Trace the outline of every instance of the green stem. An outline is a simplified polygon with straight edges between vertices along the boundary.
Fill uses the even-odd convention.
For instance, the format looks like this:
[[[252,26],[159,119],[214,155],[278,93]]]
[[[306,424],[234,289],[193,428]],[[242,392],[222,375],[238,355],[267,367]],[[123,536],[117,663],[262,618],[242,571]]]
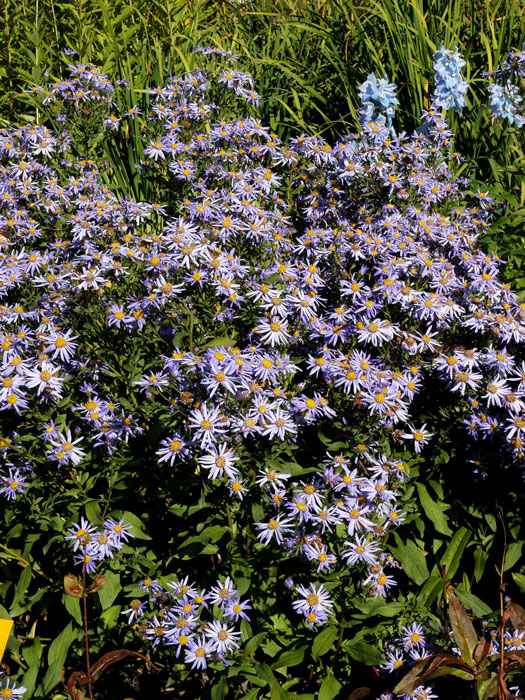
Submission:
[[[49,578],[47,575],[42,572],[40,568],[35,566],[25,559],[20,555],[6,546],[0,543],[0,547],[12,556],[21,563],[22,563],[26,566],[32,566],[32,570],[33,570],[47,580],[53,583],[53,579]]]
[[[226,504],[226,509],[228,524],[229,530],[230,528],[230,533],[232,541],[236,540],[235,539],[235,534],[234,534],[232,518],[230,508],[228,504]]]

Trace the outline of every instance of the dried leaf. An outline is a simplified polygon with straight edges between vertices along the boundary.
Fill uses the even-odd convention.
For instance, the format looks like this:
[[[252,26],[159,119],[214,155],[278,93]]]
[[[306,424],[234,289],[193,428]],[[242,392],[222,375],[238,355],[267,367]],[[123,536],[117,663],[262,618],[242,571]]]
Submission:
[[[491,643],[484,635],[479,641],[474,652],[474,661],[478,662],[487,656],[490,650]]]
[[[103,589],[105,585],[106,580],[104,575],[99,575],[97,574],[91,585],[87,589],[87,593],[94,593],[99,591]]]
[[[119,649],[105,654],[91,666],[91,677],[93,681],[97,680],[102,673],[112,664],[130,655],[136,656],[142,659],[156,670],[160,670],[146,657],[138,652],[124,649]]]
[[[456,642],[461,652],[463,659],[469,666],[472,664],[474,651],[478,644],[478,638],[473,625],[458,597],[454,594],[454,589],[452,585],[447,585],[447,592],[449,599],[449,618],[454,634]]]
[[[508,602],[506,612],[508,612],[511,623],[516,631],[525,631],[525,609],[516,603],[514,602]]]
[[[361,700],[361,699],[366,697],[370,694],[371,690],[370,688],[366,687],[362,687],[355,690],[348,696],[347,700]]]
[[[67,688],[73,700],[84,700],[85,696],[82,690],[77,689],[77,682],[81,685],[88,685],[88,677],[86,673],[82,671],[75,671],[70,676],[67,684]]]
[[[64,589],[67,594],[75,598],[79,598],[83,597],[83,593],[84,591],[82,583],[79,581],[78,577],[72,574],[67,574],[69,575],[64,576]]]
[[[525,652],[513,652],[513,653],[505,655],[505,659],[517,662],[519,666],[525,666]]]
[[[394,690],[395,694],[404,694],[412,692],[420,684],[419,679],[421,675],[431,661],[432,657],[417,662],[412,668],[396,686]]]
[[[446,674],[456,675],[460,673],[464,673],[469,675],[470,679],[474,677],[471,668],[463,663],[455,656],[450,654],[442,653],[427,658],[417,662],[411,670],[398,684],[395,689],[395,694],[411,693],[420,685],[430,679]]]

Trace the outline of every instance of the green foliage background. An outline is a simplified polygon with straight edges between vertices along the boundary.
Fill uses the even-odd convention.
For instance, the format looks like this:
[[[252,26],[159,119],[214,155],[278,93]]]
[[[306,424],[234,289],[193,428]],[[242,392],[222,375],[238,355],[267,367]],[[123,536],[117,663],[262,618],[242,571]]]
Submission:
[[[351,130],[357,126],[358,87],[370,71],[386,75],[399,86],[398,128],[414,128],[422,110],[427,106],[433,78],[432,55],[442,42],[448,47],[457,45],[467,62],[464,71],[470,82],[467,107],[461,115],[449,114],[458,149],[466,159],[464,173],[509,206],[507,214],[495,224],[484,242],[509,262],[506,276],[516,290],[525,290],[525,279],[521,272],[525,215],[525,158],[522,140],[514,128],[493,123],[486,107],[487,97],[481,72],[495,68],[512,48],[519,48],[525,39],[525,17],[521,0],[265,0],[133,0],[127,3],[120,0],[4,0],[0,20],[0,31],[4,39],[0,47],[0,118],[5,123],[14,118],[34,121],[37,117],[22,89],[40,82],[46,69],[53,75],[64,61],[61,52],[66,46],[79,51],[79,61],[92,61],[117,78],[131,78],[137,99],[144,102],[147,85],[164,83],[166,77],[194,67],[191,49],[197,45],[213,45],[239,53],[245,68],[255,75],[262,99],[258,110],[263,121],[282,137],[298,132],[334,137]],[[133,161],[139,156],[128,143],[118,153],[108,154],[123,187],[132,187],[138,197]]]

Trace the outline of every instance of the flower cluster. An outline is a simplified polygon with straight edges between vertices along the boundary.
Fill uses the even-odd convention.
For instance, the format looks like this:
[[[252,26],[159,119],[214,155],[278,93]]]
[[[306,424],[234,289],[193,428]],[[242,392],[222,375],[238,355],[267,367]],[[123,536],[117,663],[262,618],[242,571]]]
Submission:
[[[468,84],[462,76],[461,69],[466,63],[461,57],[457,48],[453,50],[445,49],[443,45],[434,53],[435,87],[432,104],[434,108],[449,109],[453,109],[457,112],[461,112],[466,103],[465,95],[468,89]]]
[[[420,623],[414,622],[410,625],[403,626],[399,637],[390,641],[385,652],[385,663],[381,666],[382,670],[391,673],[399,671],[406,673],[411,665],[430,656],[435,653],[448,653],[461,656],[460,649],[456,646],[453,631],[449,629],[441,629],[431,630]],[[410,693],[398,695],[389,692],[381,694],[376,700],[393,700],[398,697],[407,700],[428,700],[439,697],[432,692],[432,687],[420,686]],[[516,630],[506,630],[503,637],[504,649],[506,653],[525,650],[525,632]],[[500,641],[500,630],[494,629],[485,631],[485,638],[490,640],[490,646],[487,651],[486,657],[499,657],[501,648]],[[515,697],[520,697],[518,687],[509,690],[515,693]]]
[[[86,573],[92,574],[96,569],[99,562],[107,558],[113,558],[114,554],[122,549],[123,544],[134,536],[130,531],[131,525],[125,523],[123,518],[117,522],[110,519],[105,520],[102,532],[82,516],[80,524],[74,523],[72,527],[67,529],[68,535],[64,538],[71,543],[75,556],[75,563],[81,566]]]
[[[489,81],[487,89],[490,97],[489,108],[495,119],[506,119],[510,124],[514,124],[518,127],[525,125],[525,112],[522,105],[521,84],[522,80],[525,76],[525,44],[520,51],[511,51],[501,66],[497,66],[494,70],[483,73],[484,77]]]
[[[407,472],[402,460],[390,459],[384,454],[375,454],[364,445],[357,445],[353,461],[341,454],[333,455],[324,463],[324,471],[315,473],[309,481],[292,481],[290,489],[284,487],[292,476],[269,468],[259,473],[257,482],[265,491],[275,510],[266,522],[256,523],[259,540],[266,545],[276,542],[289,552],[295,551],[305,557],[316,569],[316,573],[331,573],[338,565],[357,566],[363,577],[363,584],[373,597],[386,597],[389,589],[397,583],[384,569],[399,566],[393,557],[383,550],[381,541],[389,529],[404,522],[405,515],[396,503],[398,487],[406,478]],[[298,606],[297,610],[304,613],[309,624],[323,624],[327,618],[327,609],[323,607],[313,610]],[[343,526],[349,539],[340,540],[338,526]],[[333,554],[341,548],[341,561]]]
[[[406,462],[436,439],[432,413],[423,423],[416,403],[428,386],[438,384],[459,422],[466,421],[466,440],[491,439],[504,459],[522,460],[525,426],[524,305],[498,277],[499,258],[480,251],[475,242],[488,226],[496,203],[484,192],[467,192],[468,183],[451,172],[453,138],[443,117],[433,110],[423,115],[425,128],[410,135],[394,133],[387,112],[396,106],[392,85],[371,78],[362,95],[386,119],[364,120],[361,133],[344,136],[333,145],[318,137],[299,136],[284,142],[244,109],[237,118],[224,118],[217,101],[227,95],[249,106],[257,102],[251,77],[232,68],[233,56],[227,56],[215,73],[199,69],[150,90],[147,119],[134,110],[145,149],[141,177],[165,184],[169,204],[142,202],[112,192],[95,162],[76,157],[69,145],[68,120],[58,133],[33,125],[0,133],[0,382],[0,408],[7,423],[25,419],[6,450],[11,497],[24,487],[19,459],[38,472],[24,440],[27,433],[40,436],[48,463],[60,468],[86,464],[89,459],[128,458],[143,433],[155,447],[144,456],[145,466],[178,471],[198,486],[228,490],[239,509],[247,490],[262,487],[273,510],[267,522],[258,524],[260,543],[277,542],[309,559],[320,573],[335,566],[335,529],[344,531],[343,562],[357,566],[374,596],[383,596],[395,582],[384,570],[395,563],[377,540],[405,517],[397,501],[405,480]],[[122,522],[120,539],[83,521],[69,532],[80,564],[93,571],[97,560],[117,550],[127,531]],[[343,444],[322,464],[316,438],[325,432]],[[298,612],[323,619],[327,611],[301,605]],[[286,479],[285,455],[298,479]]]
[[[147,578],[139,584],[149,597],[148,602],[135,599],[131,601],[129,609],[121,613],[128,615],[128,620],[154,648],[159,645],[173,649],[178,658],[182,651],[184,663],[191,664],[191,668],[205,669],[210,662],[218,661],[225,665],[229,665],[228,657],[239,647],[240,632],[236,630],[234,623],[249,619],[250,601],[241,599],[231,578],[227,576],[224,581],[219,580],[207,592],[186,578],[168,582],[164,587],[159,581]]]
[[[396,85],[388,82],[388,77],[385,75],[383,79],[378,79],[373,72],[367,76],[366,81],[360,86],[359,91],[362,107],[361,111],[362,121],[366,123],[373,122],[378,122],[385,125],[390,129],[395,113],[395,109],[399,102],[395,95]]]

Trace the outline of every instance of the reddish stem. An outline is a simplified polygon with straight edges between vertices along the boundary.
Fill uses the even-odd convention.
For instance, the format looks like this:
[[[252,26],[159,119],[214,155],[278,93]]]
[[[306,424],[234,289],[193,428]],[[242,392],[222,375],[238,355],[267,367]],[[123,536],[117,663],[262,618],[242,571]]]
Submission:
[[[89,647],[88,629],[87,606],[86,578],[86,564],[83,563],[82,575],[83,577],[83,597],[84,619],[84,632],[85,644],[86,664],[86,668],[88,681],[89,699],[93,700],[92,683],[90,662]]]

